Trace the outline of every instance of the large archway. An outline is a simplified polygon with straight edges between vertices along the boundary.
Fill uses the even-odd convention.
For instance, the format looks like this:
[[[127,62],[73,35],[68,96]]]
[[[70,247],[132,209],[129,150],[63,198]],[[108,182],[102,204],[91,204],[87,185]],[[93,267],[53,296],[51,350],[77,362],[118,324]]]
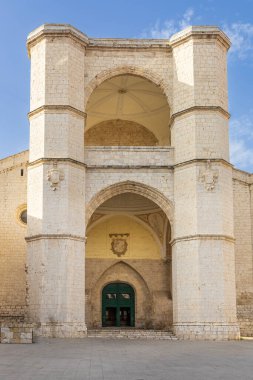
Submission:
[[[111,322],[120,327],[120,306],[128,321],[128,325],[133,326],[129,321],[135,321],[134,326],[141,328],[169,328],[172,323],[172,282],[171,259],[171,226],[166,213],[151,199],[155,192],[150,191],[149,198],[137,190],[144,189],[140,184],[134,191],[130,191],[133,185],[129,187],[120,187],[109,193],[101,194],[94,208],[87,227],[86,260],[86,320],[89,327],[109,326],[104,319],[108,317]],[[129,309],[127,305],[118,305],[116,301],[118,296],[107,305],[103,289],[110,283],[126,283],[134,287],[135,293],[135,306]],[[104,303],[100,301],[104,299]]]
[[[161,192],[156,189],[145,184],[131,181],[126,181],[122,182],[116,183],[103,189],[94,196],[89,202],[86,207],[86,225],[87,225],[92,215],[99,206],[106,201],[114,196],[125,193],[131,193],[146,197],[147,198],[154,203],[163,210],[167,217],[170,222],[171,227],[173,228],[174,211],[174,207],[171,201],[166,198]]]
[[[87,115],[85,133],[85,146],[170,146],[170,111],[168,103],[167,95],[162,85],[154,75],[145,73],[141,70],[125,67],[105,73],[94,79],[87,90],[85,105]]]

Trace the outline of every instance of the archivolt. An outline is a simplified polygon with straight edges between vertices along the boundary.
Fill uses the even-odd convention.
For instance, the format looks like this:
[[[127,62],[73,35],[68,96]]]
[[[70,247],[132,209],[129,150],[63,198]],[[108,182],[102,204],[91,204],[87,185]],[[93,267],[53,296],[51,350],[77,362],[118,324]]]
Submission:
[[[152,82],[161,89],[167,100],[169,105],[168,92],[168,87],[165,83],[163,79],[162,79],[153,72],[143,67],[126,65],[122,66],[118,66],[105,70],[98,74],[90,81],[85,90],[85,109],[86,109],[89,98],[92,93],[102,82],[115,76],[126,74],[134,75],[142,77]]]
[[[136,194],[141,195],[149,199],[158,205],[164,212],[167,216],[170,222],[171,226],[173,225],[173,216],[174,212],[172,203],[161,193],[157,190],[147,185],[135,182],[129,181],[124,181],[112,185],[103,189],[99,192],[91,199],[86,208],[86,226],[90,218],[97,208],[103,203],[114,196],[124,193],[130,192]]]

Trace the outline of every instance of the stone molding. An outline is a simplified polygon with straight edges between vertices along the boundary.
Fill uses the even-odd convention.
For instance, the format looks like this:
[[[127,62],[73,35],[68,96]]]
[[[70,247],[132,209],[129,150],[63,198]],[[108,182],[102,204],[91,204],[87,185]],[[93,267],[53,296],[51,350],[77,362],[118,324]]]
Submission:
[[[96,88],[102,83],[106,80],[119,75],[126,74],[139,76],[148,80],[152,82],[160,88],[162,92],[165,96],[169,107],[169,95],[168,85],[160,75],[157,75],[154,71],[149,69],[145,67],[141,67],[133,65],[121,65],[119,66],[113,67],[104,70],[91,79],[89,83],[87,84],[85,92],[85,99],[84,104],[86,109],[88,101],[91,95]]]
[[[84,112],[69,105],[44,105],[42,106],[37,108],[33,110],[28,113],[28,118],[29,120],[36,115],[42,112],[55,113],[63,113],[67,111],[86,119],[87,115],[88,114]]]
[[[141,40],[133,39],[112,39],[108,38],[108,39],[104,38],[98,39],[100,38],[89,38],[89,43],[86,50],[94,50],[99,49],[99,51],[104,50],[111,50],[109,51],[118,50],[122,50],[122,49],[131,51],[133,49],[138,49],[138,51],[148,50],[157,51],[161,52],[161,48],[165,53],[169,52],[169,54],[172,50],[168,40],[164,39],[139,39]]]
[[[85,151],[128,151],[133,152],[137,151],[137,152],[141,151],[146,152],[170,152],[175,150],[175,148],[171,146],[122,146],[96,146],[88,145],[90,146],[85,146]]]
[[[209,43],[213,40],[217,40],[218,41],[228,50],[230,47],[231,43],[229,39],[225,33],[217,27],[215,26],[191,26],[175,34],[170,38],[169,43],[172,48],[176,47],[187,42],[192,39],[197,40],[203,40],[201,39],[208,40]]]
[[[80,161],[75,160],[71,158],[64,158],[50,157],[46,158],[45,157],[38,159],[27,164],[28,168],[41,165],[43,164],[47,164],[49,165],[55,163],[53,162],[62,163],[67,163],[83,167],[84,168],[88,167],[87,166],[86,164]]]
[[[174,208],[174,204],[166,197],[156,189],[145,184],[131,181],[124,181],[109,186],[101,190],[93,196],[87,205],[86,210],[86,225],[87,225],[92,215],[99,206],[107,200],[111,198],[116,195],[124,193],[129,192],[141,195],[149,199],[159,206],[169,219],[171,225],[173,225]]]
[[[166,168],[167,169],[173,169],[173,165],[124,165],[118,164],[120,165],[87,165],[87,168],[90,169],[119,169],[117,168],[124,169],[162,169]]]
[[[25,237],[25,240],[28,242],[36,241],[38,240],[53,239],[57,240],[60,239],[73,240],[85,242],[86,241],[86,237],[78,236],[79,235],[65,234],[37,234],[39,235],[34,235]]]
[[[233,243],[235,242],[235,238],[232,236],[220,234],[198,234],[194,235],[189,235],[175,238],[170,242],[171,246],[175,245],[177,243],[182,241],[201,240],[220,240],[227,241]]]
[[[230,118],[230,114],[223,108],[219,106],[194,106],[190,107],[181,111],[179,111],[171,115],[170,127],[174,127],[173,126],[175,119],[188,113],[205,111],[218,112],[225,116],[228,120]]]
[[[89,38],[83,33],[69,24],[43,24],[30,33],[27,38],[27,51],[30,58],[30,51],[32,47],[42,40],[47,37],[56,38],[56,37],[60,38],[64,37],[71,38],[75,42],[79,44],[85,48],[89,42]]]
[[[229,162],[221,158],[198,158],[194,159],[178,163],[174,165],[173,166],[174,169],[176,169],[180,167],[191,165],[198,163],[203,163],[207,164],[208,160],[211,163],[221,164],[222,165],[233,168],[233,165]]]

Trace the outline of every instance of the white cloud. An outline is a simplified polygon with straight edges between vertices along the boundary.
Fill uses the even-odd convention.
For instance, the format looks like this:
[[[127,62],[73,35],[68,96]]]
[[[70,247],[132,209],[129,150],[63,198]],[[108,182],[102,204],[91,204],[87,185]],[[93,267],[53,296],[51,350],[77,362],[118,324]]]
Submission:
[[[231,161],[237,168],[251,172],[253,172],[253,119],[249,116],[244,116],[237,119],[232,120],[230,124],[230,151]]]
[[[161,25],[159,21],[156,22],[151,28],[144,31],[141,35],[142,38],[154,38],[161,39],[159,38],[169,39],[172,35],[181,30],[191,25],[192,23],[192,19],[194,15],[194,11],[192,7],[186,10],[186,11],[183,15],[182,19],[178,20],[167,20]]]
[[[229,54],[237,56],[241,60],[247,59],[249,56],[253,56],[253,24],[247,23],[241,23],[237,22],[230,25],[226,25],[228,24],[223,25],[223,29],[230,39],[232,43],[231,49]]]

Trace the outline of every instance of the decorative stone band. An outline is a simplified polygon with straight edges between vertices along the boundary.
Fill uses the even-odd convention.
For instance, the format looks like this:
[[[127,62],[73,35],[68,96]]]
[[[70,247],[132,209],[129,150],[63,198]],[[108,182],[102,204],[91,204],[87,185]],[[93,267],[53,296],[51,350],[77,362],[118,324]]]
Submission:
[[[233,243],[235,242],[235,238],[233,236],[218,234],[198,234],[194,235],[191,235],[174,238],[170,243],[172,246],[177,243],[182,241],[201,240],[224,240]]]
[[[87,165],[87,168],[90,169],[119,169],[117,168],[123,169],[127,169],[127,170],[135,168],[133,169],[173,169],[173,165],[169,166],[171,165],[124,165],[120,164],[118,165]]]
[[[39,234],[37,235],[36,235],[25,237],[25,240],[28,242],[40,240],[49,239],[53,239],[57,240],[60,239],[73,240],[85,242],[87,237],[75,235],[69,234]]]
[[[184,322],[180,322],[176,323],[173,323],[173,332],[179,339],[190,340],[240,340],[240,331],[239,326],[237,322],[226,323],[220,322],[200,322],[196,323]]]
[[[233,167],[233,165],[229,162],[223,159],[219,158],[214,158],[216,159],[210,158],[198,158],[194,159],[178,163],[172,166],[175,168],[175,169],[179,167],[190,165],[193,165],[197,163],[207,163],[208,161],[212,163],[215,163],[230,167],[234,168]]]
[[[27,47],[29,58],[30,56],[30,49],[44,38],[56,38],[56,37],[60,38],[64,37],[71,38],[75,42],[80,44],[84,48],[88,45],[89,41],[88,37],[77,29],[72,26],[68,24],[44,24],[33,31],[28,35],[27,42]]]
[[[98,48],[100,49],[109,50],[107,49],[114,50],[120,49],[129,50],[133,49],[144,50],[149,49],[161,51],[161,49],[171,51],[171,47],[166,39],[119,39],[93,38],[89,38],[89,43],[86,50],[94,50]]]
[[[27,165],[29,169],[29,167],[38,166],[42,164],[52,164],[55,162],[59,163],[57,162],[67,163],[79,166],[86,168],[86,164],[80,161],[75,160],[70,158],[41,158],[39,159],[31,162]]]
[[[175,113],[171,115],[170,123],[170,127],[173,127],[173,124],[175,119],[188,113],[190,113],[198,111],[205,111],[218,112],[225,116],[228,120],[230,117],[230,115],[226,110],[219,106],[193,106],[180,111]]]
[[[215,39],[221,43],[228,50],[231,44],[229,39],[224,32],[223,32],[218,28],[214,26],[191,26],[173,35],[169,40],[170,44],[173,48],[188,41],[193,39],[195,40],[199,40],[203,39],[207,41],[208,42],[213,42],[211,41]]]
[[[42,106],[37,108],[33,110],[28,113],[28,118],[30,119],[36,115],[42,112],[53,113],[62,113],[70,112],[82,118],[86,119],[87,115],[88,114],[76,108],[69,105],[44,105]]]

